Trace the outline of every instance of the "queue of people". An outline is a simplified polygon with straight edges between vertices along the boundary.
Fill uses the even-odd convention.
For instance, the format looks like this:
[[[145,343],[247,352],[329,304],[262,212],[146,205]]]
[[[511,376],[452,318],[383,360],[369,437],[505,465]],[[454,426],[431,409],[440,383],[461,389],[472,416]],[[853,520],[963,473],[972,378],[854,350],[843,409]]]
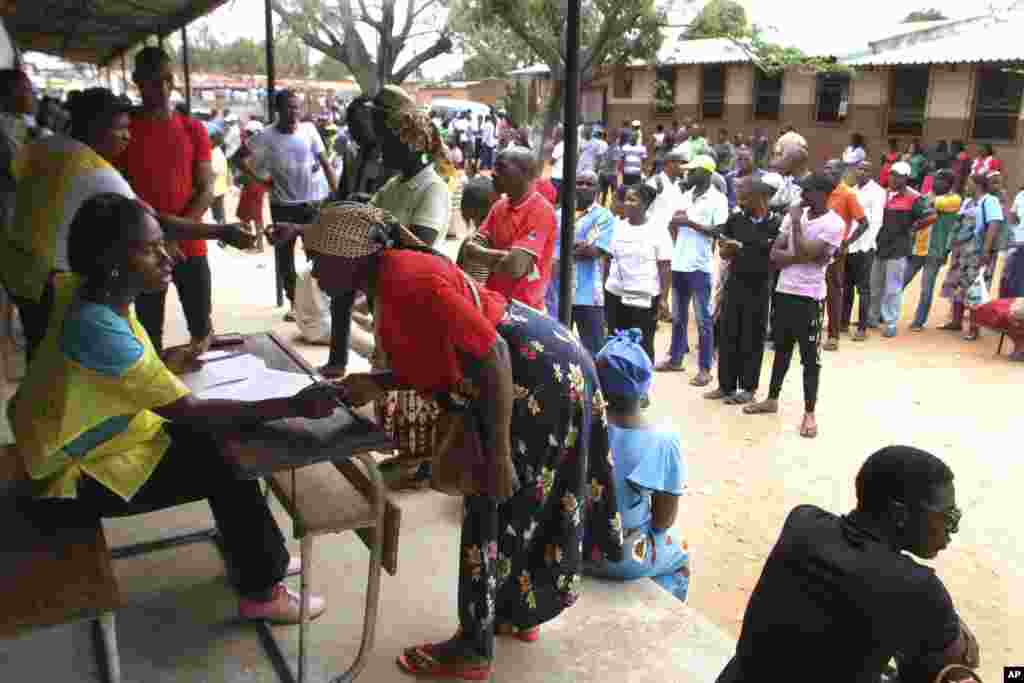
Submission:
[[[141,50],[132,75],[144,97],[139,111],[100,87],[83,92],[71,107],[71,133],[10,144],[14,212],[0,241],[4,280],[31,332],[29,370],[11,407],[17,450],[39,487],[34,512],[47,525],[132,514],[207,499],[233,563],[241,617],[295,624],[299,602],[282,581],[295,566],[257,484],[233,479],[212,430],[240,421],[328,417],[339,399],[354,407],[375,402],[382,426],[396,438],[399,480],[429,484],[438,417],[456,404],[473,413],[485,457],[464,497],[458,572],[458,631],[449,639],[410,646],[396,658],[401,670],[416,676],[485,681],[494,674],[495,636],[538,641],[542,626],[577,602],[582,573],[622,580],[649,577],[680,600],[688,599],[691,550],[672,532],[687,477],[686,445],[678,429],[645,418],[655,372],[681,372],[688,351],[687,317],[693,301],[699,330],[697,386],[708,386],[717,354],[718,386],[704,395],[753,414],[775,413],[795,345],[803,363],[804,412],[799,434],[814,438],[824,338],[837,342],[853,307],[844,286],[853,281],[861,298],[858,335],[879,324],[893,337],[902,289],[918,269],[934,288],[942,252],[956,243],[957,291],[975,329],[991,310],[971,291],[986,280],[1006,217],[993,188],[991,164],[969,180],[976,196],[956,206],[951,178],[936,173],[934,199],[908,187],[913,167],[893,161],[883,198],[856,150],[809,173],[807,143],[792,130],[781,136],[762,170],[764,135],[746,143],[722,131],[711,145],[698,124],[658,157],[658,172],[644,179],[643,134],[638,120],[616,145],[594,136],[573,182],[579,196],[571,273],[573,333],[554,316],[559,216],[545,192],[534,152],[519,144],[495,150],[493,176],[474,178],[463,187],[459,208],[473,229],[455,263],[437,251],[448,232],[453,161],[437,124],[395,85],[351,104],[340,179],[318,132],[301,124],[299,101],[286,90],[275,96],[276,121],[246,142],[238,162],[244,173],[270,190],[274,224],[268,229],[290,299],[294,301],[295,242],[301,237],[317,285],[330,300],[333,383],[315,385],[289,398],[264,401],[202,400],[192,395],[179,379],[210,346],[212,282],[204,245],[210,238],[249,249],[255,235],[238,223],[200,222],[217,195],[207,128],[169,108],[170,62],[159,48]],[[908,447],[889,447],[871,455],[856,479],[858,507],[844,518],[805,505],[791,512],[748,606],[736,656],[718,680],[727,683],[792,674],[784,646],[813,622],[816,646],[803,665],[809,679],[867,680],[898,655],[902,672],[932,675],[951,666],[977,667],[979,647],[933,572],[900,554],[901,549],[929,559],[948,544],[960,521],[950,470],[934,456]],[[373,373],[346,373],[348,329],[361,298],[374,331]],[[162,349],[164,296],[175,281],[193,340],[184,347]],[[656,363],[654,339],[671,297],[675,315],[668,358]],[[767,399],[755,401],[769,324],[775,352]],[[613,208],[603,206],[609,167],[603,155],[618,154]],[[870,625],[871,641],[849,643],[843,636],[853,623]],[[662,129],[651,137],[660,148],[680,137]],[[317,172],[339,202],[323,204]],[[855,163],[856,188],[841,182]],[[67,411],[40,411],[56,401]],[[317,596],[313,616],[327,608]]]

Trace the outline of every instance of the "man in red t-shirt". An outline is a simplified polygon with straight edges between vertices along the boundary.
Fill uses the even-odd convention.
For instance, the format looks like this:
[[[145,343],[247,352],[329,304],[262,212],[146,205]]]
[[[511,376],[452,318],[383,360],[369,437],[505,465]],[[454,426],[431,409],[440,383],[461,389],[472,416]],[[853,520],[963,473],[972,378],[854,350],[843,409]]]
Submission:
[[[865,213],[854,191],[842,181],[848,167],[839,159],[831,159],[823,166],[823,172],[836,183],[836,188],[828,198],[828,208],[835,212],[843,219],[845,226],[842,244],[830,263],[826,271],[826,283],[827,287],[826,308],[828,315],[828,322],[827,326],[828,338],[822,349],[829,351],[838,351],[843,305],[845,299],[846,263],[847,251],[850,244],[855,242],[866,232],[868,225]]]
[[[211,147],[205,126],[199,121],[175,112],[168,101],[174,84],[171,60],[162,49],[150,46],[136,53],[133,80],[140,90],[142,107],[132,118],[131,141],[117,164],[138,196],[152,206],[158,213],[176,216],[199,222],[214,199]],[[173,276],[193,343],[201,342],[212,334],[212,286],[206,242],[202,240],[182,240],[177,243],[183,256],[174,268]],[[156,349],[162,350],[166,291],[153,294],[141,294],[136,301],[136,313]]]
[[[465,255],[468,260],[486,265],[492,271],[485,286],[506,296],[539,310],[544,310],[544,296],[550,276],[553,253],[557,232],[555,211],[551,204],[534,189],[534,160],[530,150],[512,146],[499,154],[494,170],[494,188],[497,193],[505,195],[494,204],[474,240],[467,243]]]

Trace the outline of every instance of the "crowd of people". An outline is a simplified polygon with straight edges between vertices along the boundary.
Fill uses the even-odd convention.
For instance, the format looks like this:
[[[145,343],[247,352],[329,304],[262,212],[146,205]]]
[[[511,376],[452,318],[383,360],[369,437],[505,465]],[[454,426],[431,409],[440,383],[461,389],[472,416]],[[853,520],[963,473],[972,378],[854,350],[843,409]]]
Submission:
[[[496,635],[536,642],[542,626],[578,601],[582,573],[619,580],[651,578],[681,601],[689,591],[690,549],[673,531],[687,476],[686,445],[676,425],[654,423],[647,414],[654,378],[682,372],[690,349],[688,318],[692,302],[697,325],[697,370],[690,384],[709,388],[704,397],[757,414],[775,413],[796,346],[803,366],[802,437],[816,437],[822,348],[837,350],[860,301],[852,340],[864,341],[873,327],[895,337],[904,287],[922,272],[921,301],[910,330],[923,330],[943,264],[955,329],[967,321],[967,339],[997,316],[1014,320],[1015,361],[1024,354],[1019,305],[1000,303],[1022,296],[1020,250],[1006,258],[999,301],[989,302],[995,266],[1024,200],[1008,203],[991,150],[974,160],[926,155],[919,145],[874,167],[857,135],[842,156],[812,169],[807,142],[794,130],[748,138],[721,129],[712,143],[697,122],[645,134],[638,120],[616,131],[583,127],[575,177],[565,178],[564,143],[556,139],[548,178],[525,131],[491,116],[438,120],[395,85],[350,103],[343,128],[304,121],[299,99],[287,90],[274,94],[275,118],[264,127],[241,127],[226,114],[204,124],[171,108],[172,63],[159,47],[137,53],[132,76],[143,101],[138,108],[100,87],[80,92],[41,122],[28,78],[19,71],[0,72],[0,153],[4,153],[0,255],[4,287],[16,304],[28,339],[29,368],[10,409],[19,454],[38,487],[32,509],[42,525],[126,515],[207,499],[231,557],[242,617],[296,623],[300,606],[282,579],[297,567],[256,483],[234,480],[214,435],[217,426],[298,416],[317,420],[333,413],[339,399],[352,406],[375,403],[380,423],[399,446],[391,464],[394,486],[426,486],[434,476],[439,418],[456,409],[473,418],[483,455],[467,469],[458,569],[458,631],[451,639],[408,647],[397,660],[407,674],[485,681],[493,674]],[[949,543],[960,522],[951,472],[937,457],[911,447],[892,446],[873,453],[856,476],[857,508],[843,517],[806,505],[791,512],[750,600],[735,657],[718,680],[722,683],[792,677],[791,642],[807,642],[800,680],[877,680],[895,655],[904,681],[970,681],[979,647],[935,573],[901,553],[932,558]],[[251,250],[264,233],[274,246],[280,283],[293,304],[311,277],[329,307],[327,382],[289,398],[258,401],[206,400],[192,395],[178,377],[199,365],[214,336],[209,240]],[[573,182],[577,199],[570,282],[559,282],[561,249],[556,199],[566,182]],[[191,343],[163,349],[165,293],[173,280],[186,317]],[[358,321],[368,321],[374,340],[371,373],[348,373],[349,337]],[[217,210],[229,164],[237,167],[245,183],[236,223]],[[469,229],[456,261],[439,253],[456,211]],[[573,331],[557,321],[560,288],[571,288]],[[757,401],[764,350],[775,348],[769,390]],[[660,321],[672,321],[667,356],[657,360],[656,334]],[[262,218],[264,195],[269,195],[272,226],[249,226]],[[300,239],[310,263],[297,269],[295,247]],[[327,608],[317,596],[313,616]]]

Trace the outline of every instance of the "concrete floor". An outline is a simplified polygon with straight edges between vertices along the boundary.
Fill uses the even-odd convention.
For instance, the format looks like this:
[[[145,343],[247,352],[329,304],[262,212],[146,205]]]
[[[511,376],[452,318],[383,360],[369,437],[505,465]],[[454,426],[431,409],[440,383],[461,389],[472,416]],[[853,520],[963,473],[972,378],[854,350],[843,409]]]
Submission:
[[[731,654],[734,641],[707,619],[647,580],[616,585],[587,579],[579,603],[544,628],[541,640],[531,645],[504,638],[499,643],[495,681],[561,683],[592,681],[713,681]],[[259,642],[255,628],[236,619],[237,600],[228,585],[218,551],[207,543],[116,561],[115,569],[128,606],[117,614],[123,675],[126,682],[272,682],[277,677]],[[430,491],[396,495],[403,512],[398,576],[384,576],[376,646],[360,681],[412,681],[397,670],[394,658],[408,645],[448,638],[457,628],[457,552],[461,502]],[[324,682],[346,669],[359,648],[368,552],[353,533],[318,538],[312,583],[328,600],[328,612],[311,627],[311,681]],[[257,257],[210,246],[216,294],[215,323],[219,331],[253,332],[273,327],[290,339],[297,336],[296,326],[280,322],[283,310],[273,306],[271,251]],[[83,623],[31,634],[14,641],[0,641],[0,680],[99,681],[89,628]],[[207,527],[212,522],[205,504],[198,504],[106,523],[111,547]],[[168,345],[185,341],[186,334],[176,296],[168,297]],[[279,627],[293,667],[297,650],[297,628]],[[326,362],[327,348],[298,345],[302,352],[316,365]],[[287,535],[291,528],[287,516],[275,502],[274,509]]]

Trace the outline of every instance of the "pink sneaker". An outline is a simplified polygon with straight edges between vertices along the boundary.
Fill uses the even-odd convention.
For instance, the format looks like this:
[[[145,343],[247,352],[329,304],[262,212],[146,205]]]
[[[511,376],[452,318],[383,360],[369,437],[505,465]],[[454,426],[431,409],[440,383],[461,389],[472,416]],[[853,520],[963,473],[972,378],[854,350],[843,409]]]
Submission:
[[[263,620],[279,624],[296,624],[300,622],[300,598],[299,594],[291,590],[283,583],[279,583],[274,587],[272,599],[265,601],[257,601],[244,598],[240,599],[239,614],[243,619],[254,620]],[[323,614],[326,608],[326,602],[323,597],[312,595],[310,599],[309,619],[313,620]]]

